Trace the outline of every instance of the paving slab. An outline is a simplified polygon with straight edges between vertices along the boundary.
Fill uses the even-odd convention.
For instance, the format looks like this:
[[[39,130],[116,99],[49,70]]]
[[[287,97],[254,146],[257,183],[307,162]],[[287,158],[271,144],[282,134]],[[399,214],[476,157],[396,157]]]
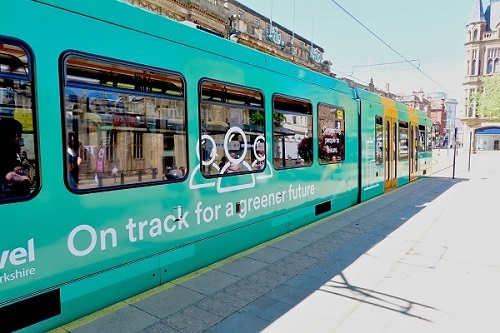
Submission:
[[[273,241],[252,249],[203,271],[173,282],[171,287],[144,297],[137,297],[124,302],[125,306],[82,320],[82,324],[65,325],[56,332],[163,333],[184,333],[323,332],[348,333],[359,332],[414,333],[500,332],[500,317],[497,312],[500,292],[500,225],[498,217],[500,178],[500,152],[482,152],[471,156],[470,170],[467,151],[460,151],[453,168],[451,155],[434,154],[433,165],[435,172],[432,176],[395,190]]]

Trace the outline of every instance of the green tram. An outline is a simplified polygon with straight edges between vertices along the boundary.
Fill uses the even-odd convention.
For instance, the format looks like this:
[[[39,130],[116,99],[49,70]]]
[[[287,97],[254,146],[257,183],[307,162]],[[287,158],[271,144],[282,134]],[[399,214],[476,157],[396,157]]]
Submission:
[[[430,133],[431,123],[424,113],[366,91],[350,88],[346,83],[118,1],[3,0],[0,27],[0,224],[0,331],[38,332],[48,330],[313,222],[431,173]]]

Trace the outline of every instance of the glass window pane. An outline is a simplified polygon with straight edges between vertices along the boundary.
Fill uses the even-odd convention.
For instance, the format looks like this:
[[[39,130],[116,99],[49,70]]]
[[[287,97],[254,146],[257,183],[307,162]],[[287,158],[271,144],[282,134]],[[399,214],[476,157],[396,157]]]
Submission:
[[[375,161],[376,165],[381,165],[383,162],[383,122],[382,117],[377,116],[375,119],[375,147],[376,145]]]
[[[399,123],[399,159],[402,160],[408,159],[408,145],[409,141],[408,132],[408,123]]]
[[[341,162],[345,160],[345,111],[340,108],[326,104],[319,104],[318,111],[318,132],[319,154],[319,160],[320,164],[333,163]]]
[[[426,149],[426,129],[424,125],[419,125],[419,136],[418,140],[419,144],[419,152],[424,152]]]
[[[266,145],[264,133],[265,116],[263,104],[263,98],[261,92],[251,89],[218,82],[202,81],[201,87],[200,124],[201,131],[200,150],[201,173],[207,177],[225,174],[237,174],[261,171],[265,168]]]
[[[312,164],[313,158],[312,135],[312,106],[310,102],[283,96],[275,95],[273,98],[273,146],[274,166],[276,169],[307,166]]]
[[[106,187],[177,180],[185,177],[187,168],[184,87],[182,79],[179,75],[156,70],[75,55],[71,55],[65,58],[65,109],[68,163],[67,167],[68,183],[72,189],[87,190]]]
[[[27,196],[35,191],[39,184],[38,161],[34,118],[35,114],[33,98],[33,83],[31,73],[32,64],[31,57],[25,49],[18,45],[14,45],[5,40],[0,39],[0,203]]]
[[[433,126],[428,126],[427,129],[427,146],[426,150],[430,152],[432,152],[433,146],[434,135],[433,132]]]

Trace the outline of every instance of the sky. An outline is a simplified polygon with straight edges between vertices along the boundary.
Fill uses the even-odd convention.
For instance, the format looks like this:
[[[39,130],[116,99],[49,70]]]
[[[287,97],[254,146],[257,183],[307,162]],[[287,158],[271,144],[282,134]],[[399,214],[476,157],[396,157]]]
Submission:
[[[380,1],[368,0],[238,0],[239,2],[313,42],[325,50],[323,59],[332,61],[332,71],[343,77],[347,77],[367,85],[372,77],[376,87],[385,90],[388,83],[391,92],[399,94],[410,94],[415,91],[423,90],[425,94],[435,92],[445,92],[449,98],[454,98],[459,102],[457,112],[463,112],[465,64],[465,44],[466,29],[473,5],[473,0],[384,0]],[[485,10],[490,0],[483,0]],[[364,27],[348,14],[350,14],[365,26]]]

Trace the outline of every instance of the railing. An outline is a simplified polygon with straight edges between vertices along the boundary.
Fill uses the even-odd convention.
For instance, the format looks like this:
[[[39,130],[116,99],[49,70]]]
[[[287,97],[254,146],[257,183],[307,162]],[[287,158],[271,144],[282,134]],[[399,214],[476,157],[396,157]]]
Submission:
[[[481,81],[481,77],[479,76],[467,76],[469,77],[465,77],[465,81],[468,83],[476,82],[480,82]]]

